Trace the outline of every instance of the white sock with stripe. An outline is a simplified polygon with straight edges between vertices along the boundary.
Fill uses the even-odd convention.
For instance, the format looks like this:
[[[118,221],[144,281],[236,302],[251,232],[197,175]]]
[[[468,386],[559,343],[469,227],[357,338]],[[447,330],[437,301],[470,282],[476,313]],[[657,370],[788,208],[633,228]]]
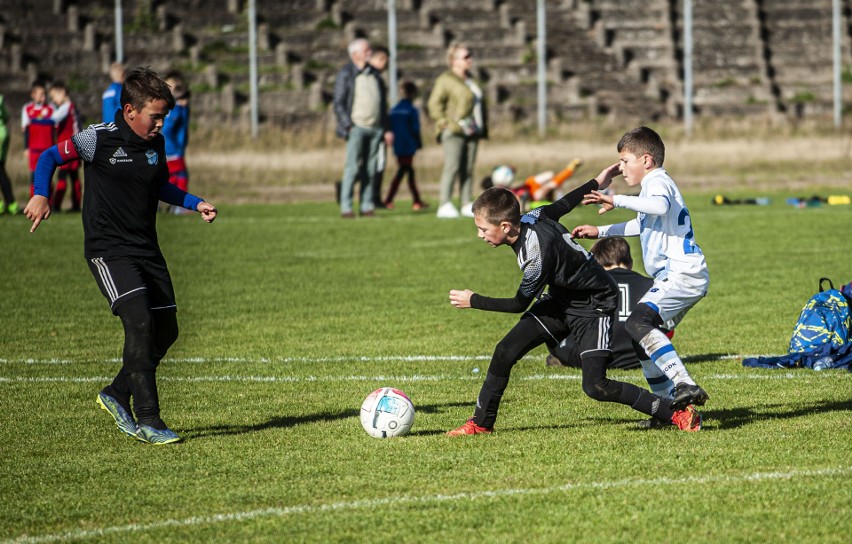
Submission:
[[[643,373],[652,393],[663,398],[672,399],[674,390],[674,384],[660,369],[654,362],[649,359],[640,361]]]
[[[639,343],[659,369],[676,385],[681,383],[685,383],[689,385],[695,385],[695,384],[673,346],[671,342],[662,331],[653,328]]]

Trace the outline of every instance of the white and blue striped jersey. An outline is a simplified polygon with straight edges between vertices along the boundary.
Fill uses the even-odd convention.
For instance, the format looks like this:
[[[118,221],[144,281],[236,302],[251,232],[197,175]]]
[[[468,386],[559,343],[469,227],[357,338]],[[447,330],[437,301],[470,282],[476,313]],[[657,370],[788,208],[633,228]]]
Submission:
[[[623,223],[599,227],[599,237],[616,236],[640,236],[644,264],[647,274],[658,280],[677,275],[694,287],[709,283],[709,274],[704,255],[696,242],[691,217],[680,192],[672,179],[664,169],[658,168],[646,174],[641,183],[641,190],[639,196],[617,195],[613,197],[613,206],[638,212],[636,219]]]

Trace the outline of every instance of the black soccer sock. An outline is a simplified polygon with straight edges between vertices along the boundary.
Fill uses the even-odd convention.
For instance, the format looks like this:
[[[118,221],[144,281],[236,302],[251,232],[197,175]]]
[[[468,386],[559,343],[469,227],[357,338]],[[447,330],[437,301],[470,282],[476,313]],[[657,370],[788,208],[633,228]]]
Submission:
[[[131,393],[127,378],[127,373],[124,367],[122,367],[117,374],[110,385],[106,386],[103,390],[106,394],[114,398],[123,408],[129,412],[131,411],[130,399]]]
[[[625,383],[618,402],[624,404],[631,406],[635,410],[670,423],[673,413],[669,407],[670,401],[662,398],[632,384]]]
[[[127,379],[133,398],[133,408],[138,422],[160,430],[166,429],[167,427],[160,417],[160,411],[155,374],[154,370],[131,372]]]
[[[481,389],[473,417],[474,423],[480,426],[490,428],[494,426],[502,397],[505,390],[508,384],[509,377],[499,377],[492,374],[488,373]]]

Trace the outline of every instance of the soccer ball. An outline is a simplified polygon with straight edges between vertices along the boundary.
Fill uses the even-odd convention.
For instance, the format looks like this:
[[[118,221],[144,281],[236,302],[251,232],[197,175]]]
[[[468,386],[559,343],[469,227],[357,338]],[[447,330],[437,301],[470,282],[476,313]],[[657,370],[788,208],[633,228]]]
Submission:
[[[415,411],[413,404],[406,394],[400,390],[388,387],[384,387],[376,390],[368,395],[362,404],[360,414],[361,423],[365,431],[372,437],[383,438],[407,435],[414,421]]]
[[[510,166],[502,165],[497,167],[492,171],[491,178],[494,186],[509,187],[512,183],[514,179],[514,169]]]

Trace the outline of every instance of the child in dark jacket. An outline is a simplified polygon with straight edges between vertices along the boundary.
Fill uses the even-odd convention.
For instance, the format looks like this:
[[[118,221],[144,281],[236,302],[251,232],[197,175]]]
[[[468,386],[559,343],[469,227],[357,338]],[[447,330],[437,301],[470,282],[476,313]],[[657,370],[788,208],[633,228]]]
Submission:
[[[422,143],[420,131],[419,112],[412,102],[417,95],[418,89],[412,81],[403,81],[400,86],[401,99],[390,111],[390,123],[394,136],[393,147],[398,160],[399,168],[393,179],[384,205],[389,209],[393,208],[393,200],[403,178],[407,175],[409,188],[413,199],[413,210],[419,210],[429,205],[421,200],[415,181],[415,173],[413,167],[413,158],[417,150],[422,147]]]

